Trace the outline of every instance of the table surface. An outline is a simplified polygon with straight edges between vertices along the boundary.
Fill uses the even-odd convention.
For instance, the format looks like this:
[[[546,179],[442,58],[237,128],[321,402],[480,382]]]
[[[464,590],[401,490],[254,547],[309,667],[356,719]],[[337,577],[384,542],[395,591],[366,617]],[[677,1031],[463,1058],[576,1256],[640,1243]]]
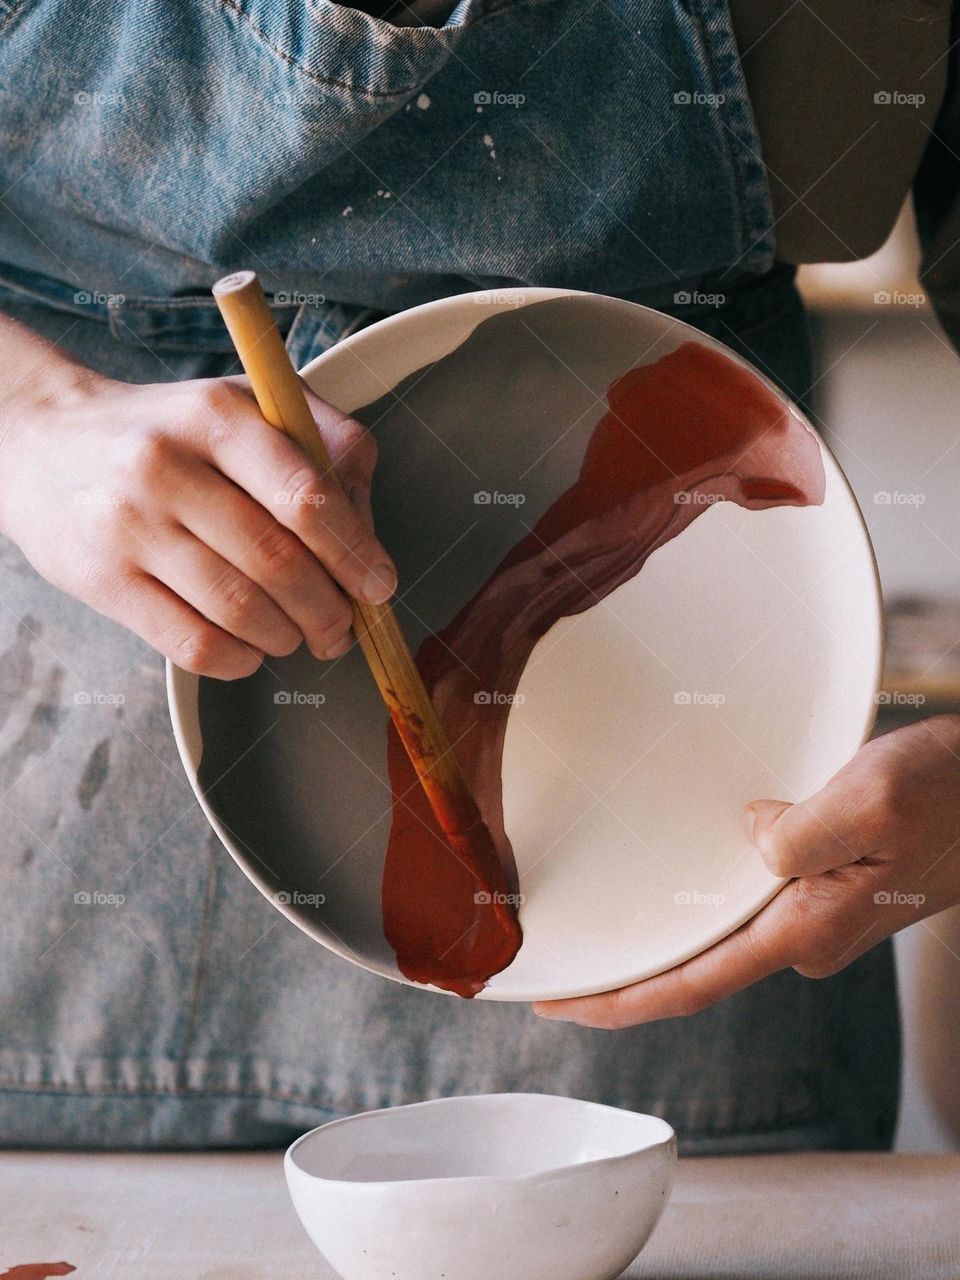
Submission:
[[[960,1275],[960,1156],[812,1154],[680,1160],[674,1195],[649,1245],[624,1275],[632,1280],[750,1280],[751,1276],[799,1280],[957,1280]],[[280,1154],[145,1155],[0,1153],[0,1269],[19,1280],[64,1274],[64,1269],[26,1268],[26,1264],[66,1262],[74,1267],[76,1280],[132,1280],[335,1280],[304,1233],[287,1198]]]

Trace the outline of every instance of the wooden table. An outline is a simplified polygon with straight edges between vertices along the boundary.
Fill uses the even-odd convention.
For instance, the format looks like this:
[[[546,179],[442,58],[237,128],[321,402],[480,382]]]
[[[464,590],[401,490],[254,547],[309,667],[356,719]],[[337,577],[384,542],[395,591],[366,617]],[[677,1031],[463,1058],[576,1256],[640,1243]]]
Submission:
[[[649,1246],[625,1274],[633,1280],[749,1280],[754,1277],[794,1280],[957,1280],[960,1275],[960,1156],[814,1155],[681,1160],[674,1196]],[[71,1262],[78,1280],[334,1280],[300,1227],[286,1194],[279,1154],[132,1155],[0,1153],[0,1275],[9,1267],[17,1280],[39,1280],[44,1271],[16,1272],[18,1265],[41,1262]]]

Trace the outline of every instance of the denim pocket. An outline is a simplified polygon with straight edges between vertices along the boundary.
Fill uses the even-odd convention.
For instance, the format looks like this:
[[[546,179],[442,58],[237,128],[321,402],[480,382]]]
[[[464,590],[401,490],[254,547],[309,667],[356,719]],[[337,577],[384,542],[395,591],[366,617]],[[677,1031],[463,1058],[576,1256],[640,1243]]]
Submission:
[[[319,87],[341,90],[369,100],[403,98],[425,82],[447,60],[466,29],[492,9],[503,9],[505,0],[457,0],[443,26],[399,26],[333,0],[304,0],[300,3],[289,3],[285,0],[221,0],[225,9],[260,45]]]
[[[171,298],[128,298],[118,295],[108,303],[106,317],[112,336],[119,341],[159,350],[190,350],[223,353],[233,351],[233,346],[215,301],[210,295],[193,295]],[[268,300],[273,314],[282,332],[289,328],[297,309],[295,304],[279,303]]]

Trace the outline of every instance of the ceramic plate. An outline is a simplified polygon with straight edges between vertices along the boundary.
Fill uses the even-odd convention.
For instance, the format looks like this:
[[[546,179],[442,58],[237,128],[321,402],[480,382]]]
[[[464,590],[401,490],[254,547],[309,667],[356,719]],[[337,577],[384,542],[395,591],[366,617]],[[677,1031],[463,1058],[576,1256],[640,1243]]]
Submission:
[[[373,499],[379,534],[396,558],[402,583],[396,610],[413,649],[449,624],[524,538],[551,544],[540,562],[591,579],[568,544],[551,543],[550,520],[574,485],[589,502],[599,433],[619,430],[623,464],[606,473],[614,486],[648,452],[652,489],[630,519],[649,522],[653,549],[642,568],[608,590],[597,590],[536,640],[508,697],[502,753],[502,813],[519,869],[524,944],[510,968],[494,977],[480,998],[518,1001],[571,996],[614,988],[664,970],[716,942],[760,909],[780,887],[741,834],[738,811],[755,797],[797,800],[812,793],[855,752],[872,725],[881,660],[880,600],[873,554],[857,505],[834,458],[779,392],[724,347],[674,319],[625,301],[563,291],[528,289],[460,296],[414,309],[364,329],[315,360],[303,373],[315,392],[368,423],[381,450]],[[168,670],[171,710],[183,763],[207,816],[238,865],[286,916],[326,947],[371,971],[402,981],[382,927],[380,888],[392,806],[386,767],[386,714],[358,651],[323,665],[300,653],[267,663],[253,678],[226,684]],[[685,472],[670,415],[691,415],[709,433],[724,414],[738,428],[740,404],[774,406],[775,421],[719,466]],[[481,660],[515,622],[501,613],[475,649]],[[644,413],[632,419],[620,392],[634,386],[646,397]],[[526,583],[516,614],[550,592]],[[809,489],[805,505],[789,496],[802,471]]]

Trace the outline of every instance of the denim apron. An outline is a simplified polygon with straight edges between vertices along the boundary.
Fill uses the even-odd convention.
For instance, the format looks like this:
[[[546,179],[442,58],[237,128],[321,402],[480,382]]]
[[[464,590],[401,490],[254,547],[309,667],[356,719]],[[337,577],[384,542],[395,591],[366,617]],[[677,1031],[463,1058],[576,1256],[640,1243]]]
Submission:
[[[801,397],[811,383],[804,318],[789,270],[775,266],[769,195],[725,2],[710,0],[459,0],[443,27],[399,27],[326,0],[0,0],[0,308],[107,374],[133,383],[225,374],[237,369],[208,288],[221,272],[251,265],[259,271],[298,365],[378,315],[452,293],[519,283],[592,289],[664,308],[718,336]],[[456,1092],[538,1090],[586,1097],[668,1116],[688,1153],[886,1145],[897,1104],[898,1036],[891,949],[881,946],[832,979],[812,983],[789,970],[689,1019],[609,1033],[538,1021],[526,1007],[463,1002],[394,985],[338,960],[281,918],[234,866],[206,826],[178,764],[166,708],[161,659],[139,640],[41,582],[11,543],[0,543],[0,1142],[40,1146],[187,1147],[276,1144],[334,1115]]]

